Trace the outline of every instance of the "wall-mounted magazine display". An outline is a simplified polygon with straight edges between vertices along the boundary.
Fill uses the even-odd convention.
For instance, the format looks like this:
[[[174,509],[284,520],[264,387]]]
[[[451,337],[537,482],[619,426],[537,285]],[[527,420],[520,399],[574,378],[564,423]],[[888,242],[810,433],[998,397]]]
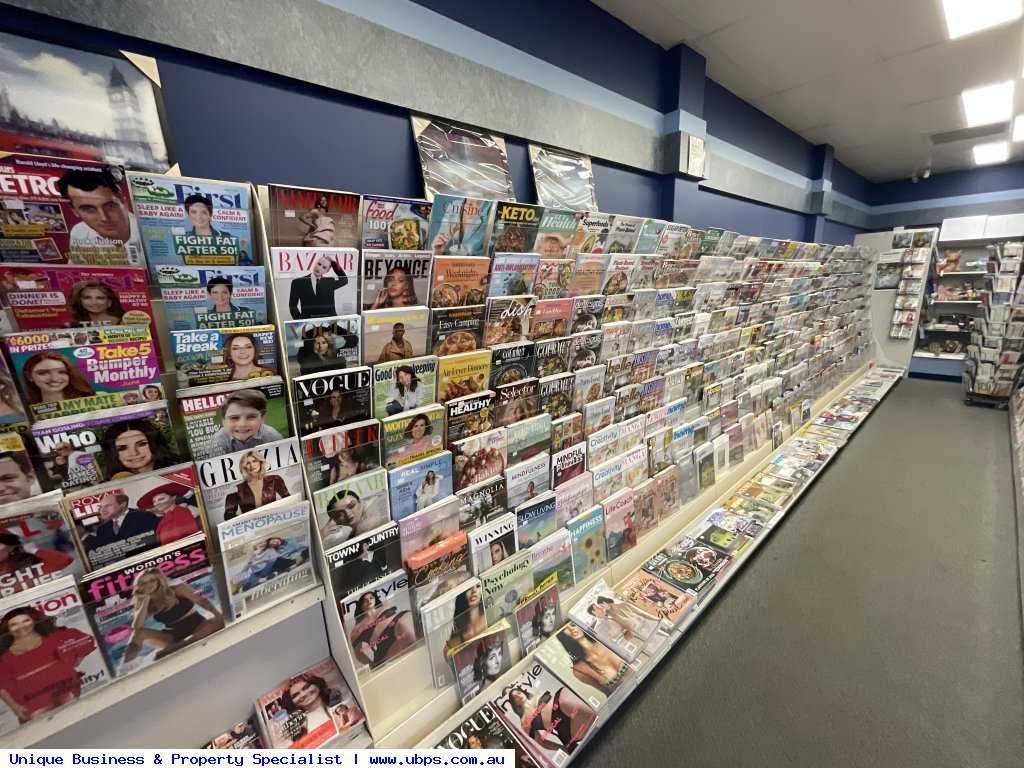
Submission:
[[[433,201],[436,194],[449,195],[473,195],[488,199],[515,200],[514,193],[503,137],[474,128],[435,118],[413,115],[411,119],[414,139],[418,149],[427,199]]]
[[[563,620],[559,594],[559,585],[557,575],[553,573],[545,579],[533,590],[525,596],[515,610],[515,621],[520,641],[520,648],[523,655],[528,655],[541,643],[551,637],[557,628],[563,624]]]
[[[41,329],[91,327],[114,325],[141,325],[149,327],[155,338],[155,330],[149,298],[147,272],[141,268],[33,265],[0,265],[0,288],[20,330],[25,331]]]
[[[359,367],[361,358],[360,348],[361,318],[356,314],[341,317],[310,321],[288,321],[283,324],[283,329],[289,378],[342,368]]]
[[[328,569],[328,576],[334,595],[346,595],[354,591],[402,569],[402,563],[398,525],[392,522],[353,538],[325,553]]]
[[[250,265],[254,262],[249,190],[248,184],[132,172],[128,176],[128,182],[149,266],[155,276],[160,265]]]
[[[495,253],[522,253],[534,251],[539,229],[544,216],[545,207],[511,202],[496,202],[494,208],[494,218],[488,256],[493,257]]]
[[[172,265],[163,265],[155,268],[155,277],[160,290],[168,325],[171,330],[182,330],[211,328],[252,327],[268,322],[266,287],[266,273],[264,267],[196,267]]]
[[[380,419],[411,411],[436,402],[438,358],[431,356],[374,364],[373,371],[374,417]]]
[[[5,597],[56,581],[65,576],[81,576],[83,567],[63,511],[62,496],[57,490],[46,494],[7,503],[0,507],[0,540],[10,551],[0,575],[0,597]]]
[[[355,537],[373,531],[391,520],[386,471],[381,468],[346,479],[313,494],[315,520],[325,549],[333,548]]]
[[[4,344],[27,405],[35,420],[66,416],[106,408],[137,404],[145,400],[162,400],[163,392],[159,382],[160,370],[158,353],[147,326],[110,326],[85,330],[49,331],[9,334],[4,337]]]
[[[410,650],[416,644],[417,638],[410,598],[409,579],[404,571],[399,571],[351,593],[338,603],[344,629],[357,667],[357,673],[362,675],[379,668]]]
[[[626,660],[632,662],[658,626],[659,619],[638,609],[615,594],[601,578],[570,610],[569,617]]]
[[[192,464],[184,464],[164,470],[118,480],[68,494],[63,503],[87,571],[93,571],[159,547],[176,542],[203,531],[205,526],[196,470]]]
[[[47,488],[74,488],[175,466],[183,458],[172,429],[167,401],[159,401],[98,411],[88,415],[78,415],[45,420],[33,425],[32,432],[44,473],[40,473],[40,482]]]
[[[423,604],[419,611],[430,664],[434,688],[443,688],[452,684],[453,678],[449,657],[456,650],[488,629],[484,618],[482,590],[478,579],[470,578],[439,596]]]
[[[218,525],[217,532],[226,584],[228,588],[231,617],[238,619],[264,609],[315,584],[317,580],[310,558],[310,506],[307,500],[274,504]]]
[[[398,521],[443,499],[452,495],[452,457],[450,451],[442,451],[436,454],[389,471],[390,502],[392,519]]]
[[[536,662],[531,664],[501,692],[492,705],[504,722],[527,748],[541,766],[563,766],[589,733],[597,718],[597,712],[540,663]]]
[[[489,704],[485,704],[446,735],[435,747],[439,749],[469,749],[477,747],[495,749],[512,749],[515,753],[515,764],[524,768],[536,768],[537,764],[508,728],[498,717],[496,713]]]
[[[487,244],[492,212],[495,204],[494,200],[444,194],[434,195],[429,225],[428,239],[433,256],[459,255],[464,256],[487,256]]]
[[[277,376],[279,372],[275,326],[270,325],[252,327],[170,331],[171,343],[180,386],[192,387],[273,376]]]
[[[82,600],[73,578],[66,577],[0,601],[3,631],[0,635],[0,647],[5,647],[4,662],[5,686],[0,708],[0,734],[8,733],[22,724],[38,718],[64,704],[70,703],[106,684],[110,679],[96,636],[83,609]]]
[[[360,195],[353,193],[270,184],[268,188],[269,206],[269,241],[271,246],[290,248],[304,247],[313,248],[359,248]]]
[[[540,205],[576,211],[598,211],[594,178],[589,156],[549,147],[530,143],[529,148],[531,166]]]
[[[487,624],[491,625],[503,618],[514,619],[515,608],[534,587],[532,558],[530,552],[524,551],[510,557],[479,575],[484,593],[484,606]]]
[[[81,591],[109,667],[115,677],[123,677],[211,635],[225,626],[217,585],[205,537],[198,535],[85,576],[81,582]]]
[[[309,668],[260,697],[256,702],[256,712],[267,748],[276,749],[313,749],[326,744],[341,735],[340,743],[348,743],[365,732],[365,718],[341,672],[333,658],[328,658]]]
[[[365,365],[371,365],[409,359],[427,354],[429,310],[425,307],[407,307],[403,308],[372,310],[364,310],[362,317],[363,322],[361,338],[362,358]]]
[[[451,653],[449,659],[454,675],[455,688],[461,702],[465,704],[482,690],[490,685],[511,669],[513,661],[509,647],[509,640],[512,634],[512,629],[508,620],[502,619],[483,633]]]
[[[382,421],[381,425],[383,436],[381,448],[382,464],[390,470],[408,464],[438,453],[444,449],[444,424],[445,408],[440,405],[431,405],[409,413],[400,414]]]
[[[372,417],[372,370],[366,366],[338,371],[329,371],[298,377],[292,380],[292,394],[298,420],[297,431],[303,437],[322,430],[362,421]]]
[[[289,248],[273,247],[271,251],[271,263],[279,322],[327,318],[354,314],[358,310],[359,252],[353,249],[341,248]]]
[[[261,378],[178,390],[177,397],[191,454],[194,460],[199,461],[280,440],[290,434],[284,381],[275,376]]]
[[[375,469],[380,466],[380,424],[377,420],[372,419],[318,432],[300,439],[302,460],[307,480],[312,491],[317,491],[349,477]]]
[[[362,207],[361,248],[364,252],[369,250],[420,251],[428,250],[429,245],[427,237],[428,225],[432,206],[430,202],[419,199],[396,198],[364,195]]]
[[[216,456],[196,463],[199,484],[208,523],[212,530],[222,522],[229,521],[282,499],[294,496],[302,499],[304,491],[299,445],[296,438],[288,438],[228,454]]]
[[[0,261],[10,262],[145,266],[145,257],[137,219],[132,209],[124,167],[100,162],[5,152],[0,152],[0,160],[9,171],[4,176],[11,179],[11,189],[6,189],[2,206],[3,227],[0,233]],[[99,204],[109,214],[99,213]]]

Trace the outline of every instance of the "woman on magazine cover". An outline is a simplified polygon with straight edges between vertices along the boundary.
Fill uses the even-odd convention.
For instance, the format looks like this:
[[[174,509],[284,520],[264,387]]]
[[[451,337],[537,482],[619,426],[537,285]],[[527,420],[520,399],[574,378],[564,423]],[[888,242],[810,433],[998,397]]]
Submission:
[[[231,579],[231,590],[233,594],[253,589],[273,577],[284,574],[309,560],[309,548],[303,541],[291,541],[277,535],[254,543],[252,553],[245,564]]]
[[[579,680],[606,692],[614,690],[629,670],[629,664],[601,643],[587,635],[578,625],[570,622],[556,636],[572,662],[573,675]]]
[[[199,532],[200,528],[191,509],[197,506],[194,491],[176,483],[167,483],[148,492],[137,501],[137,508],[153,512],[160,519],[155,530],[158,545],[162,546],[185,538]]]
[[[9,425],[28,421],[23,406],[17,393],[14,380],[7,371],[2,368],[3,364],[0,360],[0,425]]]
[[[29,404],[52,403],[96,395],[94,389],[78,368],[66,357],[55,351],[45,351],[34,354],[26,361],[22,372],[25,394]]]
[[[249,451],[242,456],[238,465],[244,481],[236,485],[235,491],[225,496],[224,509],[224,520],[230,520],[237,516],[271,503],[279,499],[287,498],[290,494],[284,479],[277,475],[267,473],[267,461],[255,451]]]
[[[148,419],[135,419],[125,422],[115,423],[105,433],[101,441],[102,453],[106,462],[106,479],[121,479],[172,466],[180,462],[176,448],[172,447],[159,429]]]
[[[573,752],[595,719],[595,711],[567,687],[560,687],[555,692],[539,690],[531,697],[522,686],[516,685],[505,688],[502,696],[507,696],[513,710],[521,719],[521,729],[539,745],[549,750],[562,750],[569,754]]]
[[[371,591],[360,596],[354,615],[355,626],[350,635],[350,640],[356,659],[374,669],[400,654],[414,644],[416,638],[412,615],[408,610],[400,610],[395,606],[384,608],[375,592]]]
[[[308,211],[299,215],[297,219],[310,228],[303,236],[302,243],[303,247],[333,247],[335,242],[335,222],[328,214],[328,199],[326,195],[321,195],[316,198],[314,206]]]
[[[73,563],[74,558],[67,553],[56,550],[37,548],[30,552],[26,550],[20,537],[11,531],[0,528],[0,586],[10,589],[13,585],[14,591],[20,591],[36,585],[43,580],[37,577],[50,574],[58,574]],[[6,577],[11,577],[9,583]]]
[[[275,373],[272,369],[261,366],[257,363],[262,352],[260,344],[252,334],[244,333],[233,333],[227,339],[223,348],[223,356],[230,373],[229,380],[234,381],[271,375]]]
[[[509,669],[511,665],[500,642],[496,642],[496,638],[492,637],[478,642],[476,655],[473,666],[473,680],[479,684],[478,690],[483,690],[493,683],[505,672]]]
[[[394,382],[386,397],[386,411],[389,416],[413,410],[423,405],[423,387],[412,366],[402,365],[395,370],[394,377]]]
[[[32,606],[11,609],[0,621],[0,697],[17,716],[19,723],[25,723],[80,697],[82,675],[76,667],[97,648],[94,638],[74,628],[57,626],[56,621]]]
[[[136,660],[146,644],[156,649],[154,659],[160,659],[192,643],[207,637],[224,626],[223,616],[216,605],[186,584],[172,584],[166,575],[158,568],[150,568],[138,576],[132,589],[132,597],[134,614],[131,626],[132,634],[122,657],[122,665]],[[150,619],[163,629],[149,628],[145,626]],[[206,617],[200,609],[211,616]]]
[[[321,533],[325,546],[339,544],[353,537],[370,531],[387,522],[387,511],[379,509],[378,497],[373,497],[364,504],[359,495],[349,489],[340,492],[331,499],[325,511],[329,521],[321,527]]]
[[[389,270],[385,277],[383,287],[377,292],[372,303],[368,308],[373,310],[387,308],[418,306],[420,302],[417,297],[413,280],[408,270],[401,266],[396,265]]]
[[[304,340],[303,345],[296,354],[296,360],[299,366],[300,375],[304,375],[329,370],[345,368],[345,360],[337,355],[334,336],[326,330],[318,333],[312,338]]]
[[[204,310],[208,313],[232,313],[239,312],[240,308],[231,302],[233,291],[233,282],[227,278],[218,276],[209,279],[205,288],[212,304]]]
[[[232,453],[282,439],[282,435],[274,428],[265,423],[268,401],[266,395],[258,389],[243,389],[232,392],[224,401],[221,407],[221,428],[214,436],[211,443],[211,449],[215,455]]]
[[[452,631],[444,647],[444,652],[446,656],[452,653],[475,637],[486,631],[488,626],[486,621],[481,589],[477,584],[455,596]]]
[[[531,622],[536,642],[550,638],[557,626],[559,617],[557,609],[554,601],[549,601],[537,610]]]
[[[409,423],[403,432],[403,445],[394,454],[391,458],[395,461],[426,451],[432,448],[434,444],[433,433],[433,427],[428,416],[422,413],[416,415]]]
[[[210,223],[213,216],[213,208],[209,198],[199,194],[189,194],[184,201],[184,206],[188,219],[193,225],[188,234],[193,235],[213,237],[223,237],[226,235],[212,227]]]
[[[436,473],[431,470],[427,474],[423,481],[415,492],[415,506],[417,512],[431,505],[434,501],[439,491],[439,482]]]
[[[649,627],[657,624],[657,621],[643,615],[630,604],[623,602],[617,602],[610,598],[600,595],[587,608],[587,612],[596,619],[594,629],[596,633],[605,637],[631,639],[637,637],[647,638],[650,634]]]
[[[325,456],[325,462],[329,467],[329,480],[328,485],[332,485],[342,480],[347,479],[363,472],[367,472],[380,466],[376,457],[364,446],[342,449],[332,456]]]
[[[339,702],[344,698],[343,692],[336,689],[331,689],[323,678],[310,672],[305,672],[289,681],[281,698],[282,706],[288,714],[287,736],[295,742],[327,723],[332,722],[338,733],[343,733],[363,720],[362,712],[357,708],[340,703],[332,705],[332,701]]]
[[[82,327],[116,325],[122,322],[125,311],[120,302],[119,298],[111,287],[99,280],[86,280],[75,283],[71,290],[68,302],[73,318],[72,326]]]

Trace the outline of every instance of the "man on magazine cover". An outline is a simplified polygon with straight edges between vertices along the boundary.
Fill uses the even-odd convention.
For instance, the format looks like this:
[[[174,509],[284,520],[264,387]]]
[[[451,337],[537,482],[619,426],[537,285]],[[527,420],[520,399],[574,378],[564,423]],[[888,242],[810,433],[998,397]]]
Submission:
[[[299,320],[326,317],[333,317],[337,315],[334,295],[336,291],[348,284],[348,277],[338,264],[326,256],[320,256],[313,262],[311,274],[297,278],[291,282],[289,297],[289,309],[292,319]],[[333,270],[334,276],[327,274]]]
[[[154,513],[129,507],[129,497],[125,494],[114,492],[103,497],[99,504],[98,512],[101,523],[94,533],[86,537],[83,543],[86,553],[90,559],[107,548],[114,550],[115,557],[100,558],[106,561],[124,558],[146,550],[154,546],[157,541],[156,530],[160,520]]]
[[[70,242],[72,246],[99,245],[117,241],[127,244],[132,243],[141,254],[142,243],[137,221],[122,197],[119,184],[109,169],[105,168],[101,171],[77,169],[68,171],[56,182],[62,196],[69,201],[76,214],[81,220],[70,230]]]
[[[404,339],[405,325],[399,322],[394,324],[392,330],[392,339],[382,348],[378,363],[392,362],[405,359],[409,359],[413,357],[413,351],[411,343]]]

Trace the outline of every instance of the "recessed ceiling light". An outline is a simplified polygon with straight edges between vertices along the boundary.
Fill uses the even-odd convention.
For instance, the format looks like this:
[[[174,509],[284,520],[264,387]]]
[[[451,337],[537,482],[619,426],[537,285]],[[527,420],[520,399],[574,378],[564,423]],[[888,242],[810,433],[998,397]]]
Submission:
[[[1014,84],[1012,80],[1006,82],[969,89],[962,92],[961,98],[968,127],[983,125],[1009,120],[1013,112],[1014,100]]]
[[[1014,121],[1012,136],[1012,140],[1015,142],[1024,142],[1024,115],[1018,115]]]
[[[1009,159],[1009,143],[1005,141],[974,145],[973,150],[976,165],[983,165],[994,164],[1004,162]]]
[[[942,0],[949,39],[955,39],[1018,19],[1022,14],[1022,0]]]

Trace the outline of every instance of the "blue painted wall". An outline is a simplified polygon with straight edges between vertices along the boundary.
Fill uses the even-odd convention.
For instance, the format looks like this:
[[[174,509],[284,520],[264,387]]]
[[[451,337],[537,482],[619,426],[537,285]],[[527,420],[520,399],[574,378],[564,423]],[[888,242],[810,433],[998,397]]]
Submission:
[[[855,236],[872,230],[864,229],[847,225],[826,219],[823,223],[821,239],[825,242],[839,245],[852,244]]]
[[[763,205],[731,196],[699,189],[696,183],[685,179],[675,179],[674,184],[674,206],[671,212],[672,220],[703,228],[713,226],[739,231],[743,233],[775,238],[803,240],[809,236],[807,229],[810,217],[794,212]]]
[[[832,167],[832,175],[833,191],[853,198],[862,202],[868,202],[871,198],[874,184],[839,161],[835,160]]]
[[[1019,163],[982,167],[964,171],[936,174],[915,184],[909,178],[872,185],[870,204],[881,205],[975,194],[1024,189],[1024,163]]]

